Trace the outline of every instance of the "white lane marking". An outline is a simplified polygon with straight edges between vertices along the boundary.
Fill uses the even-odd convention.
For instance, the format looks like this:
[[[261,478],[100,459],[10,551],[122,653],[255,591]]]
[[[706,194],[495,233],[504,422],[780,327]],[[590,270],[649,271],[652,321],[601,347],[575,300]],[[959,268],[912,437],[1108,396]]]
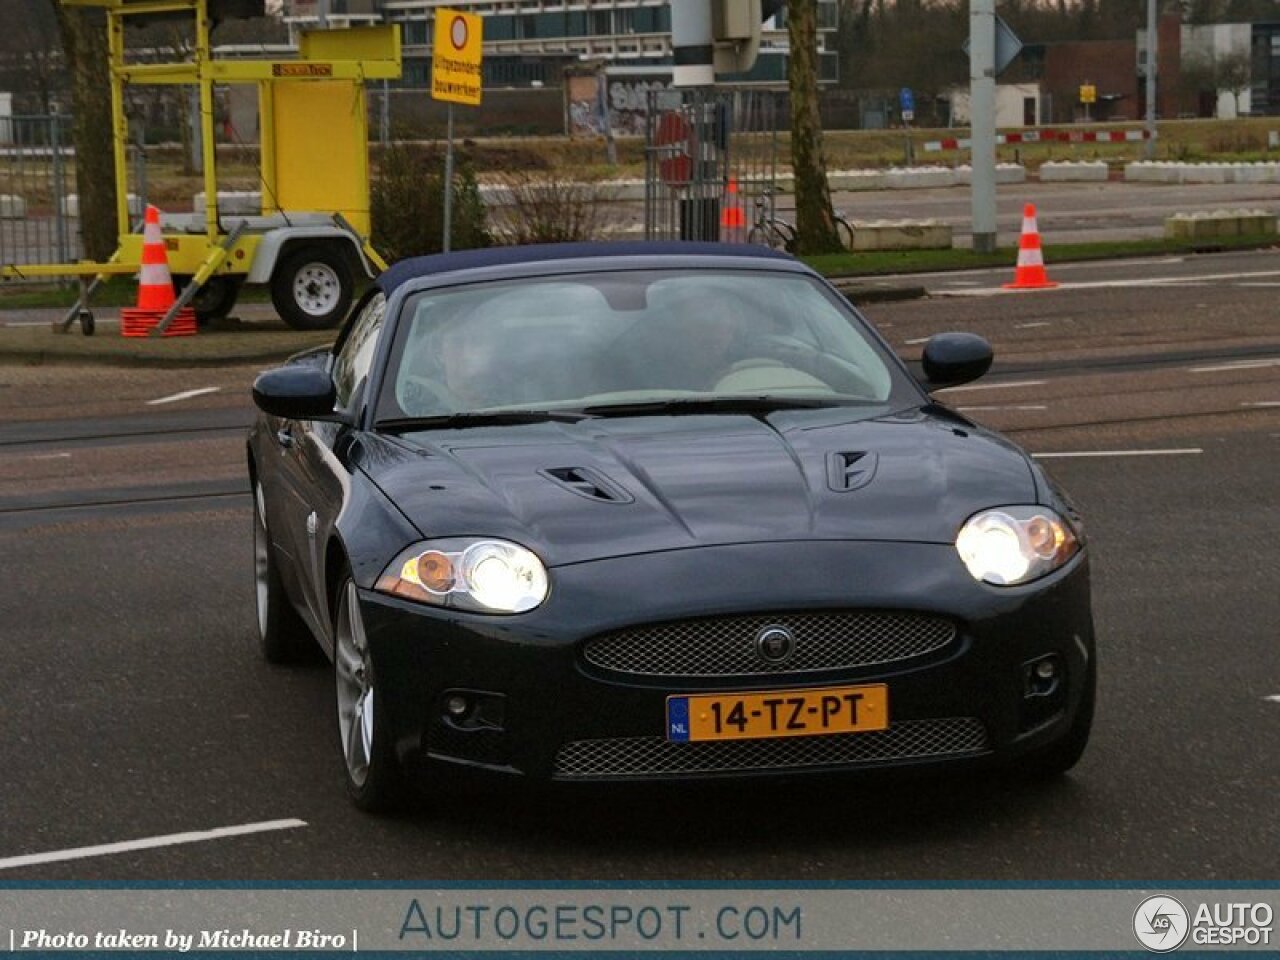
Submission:
[[[1280,695],[1269,695],[1262,698],[1263,700],[1271,702],[1280,703]]]
[[[31,455],[31,459],[36,460],[47,460],[71,458],[72,454],[64,452],[60,453],[35,455]]]
[[[1044,385],[1047,380],[1029,380],[1003,383],[977,384],[943,388],[938,391],[962,392],[978,390],[1018,388]]]
[[[1280,287],[1280,282],[1245,282],[1237,284],[1236,286],[1254,288],[1265,288]]]
[[[48,863],[68,861],[169,846],[194,843],[265,832],[291,829],[308,826],[306,822],[298,819],[282,819],[199,831],[173,834],[107,844],[67,849],[0,859],[0,870]]]
[[[960,406],[955,408],[962,412],[985,411],[1042,411],[1047,409],[1047,405],[980,405],[976,406]]]
[[[1016,324],[1015,327],[1021,329],[1025,329],[1050,326],[1052,322],[1044,321],[1040,321],[1038,322],[1032,322]]]
[[[1264,401],[1260,402],[1247,402],[1241,403],[1241,407],[1254,408],[1269,408],[1280,407],[1280,401]]]
[[[1280,358],[1264,358],[1235,361],[1214,365],[1188,368],[1193,373],[1202,373],[1225,372],[1237,370],[1260,369],[1275,366],[1280,366]]]
[[[1177,285],[1195,285],[1226,280],[1239,280],[1243,278],[1280,276],[1280,271],[1260,271],[1166,277],[1133,278],[1121,280],[1087,281],[1066,281],[1058,283],[1056,290],[1085,289],[1132,288]],[[941,289],[936,292],[943,296],[991,296],[1025,291],[1009,290],[1003,287],[988,287],[969,290],[955,290]]]
[[[1203,454],[1203,448],[1172,448],[1170,449],[1148,449],[1097,451],[1074,451],[1034,453],[1033,457],[1039,459],[1123,457],[1132,456],[1163,456],[1192,455]]]
[[[197,396],[220,391],[221,387],[206,387],[180,392],[169,396],[147,401],[147,405],[156,405],[165,404],[191,398]]]
[[[904,341],[904,345],[916,345],[924,343],[931,339],[930,337],[923,337],[919,338],[909,339]]]

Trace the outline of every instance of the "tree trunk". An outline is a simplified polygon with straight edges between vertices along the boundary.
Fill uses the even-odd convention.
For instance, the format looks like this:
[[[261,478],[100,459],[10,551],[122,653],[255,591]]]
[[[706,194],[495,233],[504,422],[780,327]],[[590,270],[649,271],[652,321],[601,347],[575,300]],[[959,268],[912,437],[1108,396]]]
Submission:
[[[822,146],[822,133],[818,101],[817,0],[788,0],[787,21],[790,50],[788,73],[791,103],[791,148],[795,187],[797,227],[796,252],[806,254],[837,252],[843,249],[836,229]]]
[[[99,9],[64,7],[55,0],[50,0],[56,12],[72,89],[73,138],[76,154],[76,185],[79,198],[81,232],[85,256],[96,261],[106,260],[115,252],[118,243],[116,186],[113,151],[106,15]]]

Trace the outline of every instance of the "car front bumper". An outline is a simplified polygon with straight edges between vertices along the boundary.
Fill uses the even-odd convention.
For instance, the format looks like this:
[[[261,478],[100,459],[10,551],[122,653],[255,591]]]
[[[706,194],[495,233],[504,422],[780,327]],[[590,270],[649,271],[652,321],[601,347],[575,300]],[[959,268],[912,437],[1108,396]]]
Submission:
[[[422,605],[362,590],[361,603],[378,689],[397,753],[407,773],[431,779],[452,766],[545,780],[594,781],[732,776],[1002,762],[1049,745],[1066,735],[1082,703],[1094,652],[1087,560],[1083,552],[1050,576],[1028,585],[1002,589],[974,582],[950,545],[818,541],[720,546],[595,561],[551,570],[552,594],[538,611],[507,617],[479,615]],[[822,669],[711,676],[658,676],[601,667],[583,656],[589,640],[643,625],[758,615],[782,623],[807,614],[852,611],[926,614],[954,624],[954,634],[944,646],[906,659]],[[890,726],[884,731],[725,742],[674,743],[666,739],[666,703],[670,695],[807,689],[883,682],[888,686]],[[1035,667],[1048,658],[1056,665],[1051,684],[1035,679]],[[450,700],[467,708],[460,718],[449,713]]]

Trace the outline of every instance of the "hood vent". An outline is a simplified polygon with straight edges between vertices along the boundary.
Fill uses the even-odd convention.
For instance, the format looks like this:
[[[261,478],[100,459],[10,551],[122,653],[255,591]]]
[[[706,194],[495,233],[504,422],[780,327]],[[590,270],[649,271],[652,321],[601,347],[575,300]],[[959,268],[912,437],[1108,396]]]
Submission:
[[[861,451],[843,451],[830,453],[827,459],[828,484],[833,491],[844,492],[856,490],[866,486],[873,479],[879,457],[875,452]]]
[[[628,493],[595,471],[588,468],[574,467],[567,467],[539,470],[540,474],[562,487],[576,494],[593,500],[612,503],[629,503],[634,500]]]

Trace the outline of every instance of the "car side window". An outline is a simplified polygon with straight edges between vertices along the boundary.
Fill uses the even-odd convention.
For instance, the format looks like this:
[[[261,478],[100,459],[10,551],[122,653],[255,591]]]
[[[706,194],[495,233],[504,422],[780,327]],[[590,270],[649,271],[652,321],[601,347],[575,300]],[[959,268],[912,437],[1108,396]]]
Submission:
[[[379,291],[367,302],[354,322],[351,330],[334,360],[333,373],[338,408],[347,408],[361,381],[368,375],[382,328],[386,305],[386,295]]]

